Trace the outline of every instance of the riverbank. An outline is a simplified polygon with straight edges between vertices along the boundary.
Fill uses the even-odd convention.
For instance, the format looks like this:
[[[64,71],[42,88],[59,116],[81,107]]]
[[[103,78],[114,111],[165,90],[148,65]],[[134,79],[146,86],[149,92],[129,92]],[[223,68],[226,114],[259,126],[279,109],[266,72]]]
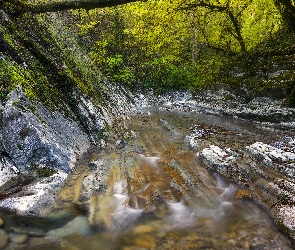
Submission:
[[[80,165],[69,176],[60,190],[55,193],[55,205],[47,207],[47,217],[37,218],[14,217],[14,224],[9,222],[13,217],[4,217],[4,227],[9,238],[7,249],[17,249],[23,247],[27,249],[36,249],[42,247],[61,249],[74,247],[78,249],[92,249],[100,247],[107,249],[194,249],[203,247],[209,249],[242,249],[261,248],[292,249],[291,243],[275,226],[269,216],[248,194],[243,187],[231,184],[219,175],[205,169],[200,162],[201,158],[197,153],[214,143],[232,144],[232,139],[239,134],[243,134],[235,140],[234,145],[241,147],[258,137],[271,139],[280,138],[281,134],[274,135],[250,122],[221,116],[174,111],[159,110],[156,106],[139,110],[140,114],[134,116],[129,120],[125,120],[125,126],[109,142],[103,149],[94,148],[80,160]],[[197,141],[198,147],[191,148],[191,132],[198,129],[200,133]],[[18,235],[26,239],[18,243],[13,238],[15,232],[11,230],[17,230]],[[32,227],[39,230],[40,236],[32,235]]]
[[[215,115],[225,117],[228,121],[228,128],[219,124],[212,127],[198,123],[191,127],[191,134],[185,138],[194,150],[200,155],[200,160],[209,171],[216,172],[220,174],[231,183],[235,183],[251,193],[251,196],[269,212],[277,225],[284,233],[294,240],[295,234],[294,200],[295,154],[295,140],[294,131],[295,109],[282,106],[285,100],[274,99],[267,97],[258,97],[248,102],[226,90],[210,91],[193,96],[188,93],[184,93],[166,96],[160,99],[161,109],[170,111],[175,110],[189,113]],[[250,123],[245,130],[232,134],[229,128],[233,127],[236,119]]]
[[[33,218],[3,215],[5,241],[8,248],[34,247],[42,244],[59,247],[63,244],[74,246],[78,244],[70,235],[77,234],[84,243],[91,237],[94,245],[104,232],[103,241],[109,242],[109,233],[120,230],[115,246],[132,246],[152,248],[166,245],[156,237],[164,232],[150,225],[159,220],[166,220],[171,212],[179,205],[190,219],[185,224],[197,226],[202,215],[194,213],[200,209],[205,213],[214,207],[217,213],[221,212],[225,216],[232,214],[232,210],[224,210],[224,205],[237,206],[248,204],[264,208],[263,219],[271,216],[280,230],[294,241],[293,199],[294,195],[294,133],[292,125],[293,109],[281,108],[283,120],[288,126],[282,127],[280,121],[259,120],[262,114],[265,119],[275,113],[274,108],[278,103],[262,98],[268,106],[259,101],[239,104],[235,98],[226,106],[227,100],[218,93],[210,93],[201,96],[203,101],[194,98],[188,93],[175,93],[159,97],[139,95],[133,96],[133,118],[128,117],[113,123],[113,131],[103,143],[92,147],[83,155],[76,156],[78,160],[64,179],[48,192],[48,188],[54,184],[51,180],[62,180],[53,175],[30,187],[30,183],[23,187],[21,193],[8,194],[2,202],[8,210],[18,211],[16,206],[9,207],[9,200],[22,200],[27,204],[40,194],[45,193],[50,199],[48,203],[42,198],[42,210],[30,214]],[[253,220],[254,226],[244,226],[250,230],[246,237],[232,236],[225,232],[223,240],[217,243],[212,236],[203,235],[202,243],[189,233],[191,244],[206,244],[214,249],[228,249],[229,246],[236,247],[264,246],[277,245],[279,249],[291,249],[291,245],[281,237],[268,220],[258,223],[265,225],[260,234],[256,231],[257,223]],[[191,194],[206,196],[204,192],[210,185],[215,189],[207,205],[202,208]],[[149,243],[139,237],[138,241],[130,241],[130,237],[137,239],[138,231],[143,226],[149,228]],[[231,105],[239,111],[241,107],[251,115],[247,119],[230,109]],[[122,236],[121,231],[132,217],[133,222],[128,233]],[[217,223],[213,217],[205,218],[205,227]],[[234,212],[234,217],[255,216],[246,211],[241,214]],[[40,231],[39,241],[30,233],[36,229]],[[181,244],[186,235],[178,235],[175,239]],[[169,223],[165,227],[169,236],[173,227]],[[15,233],[24,240],[16,243],[14,239]],[[229,190],[231,194],[224,200],[224,193]],[[235,230],[234,221],[227,230]],[[216,178],[215,173],[219,174],[225,181]],[[174,215],[184,219],[183,213]],[[236,241],[235,237],[242,241],[242,246]],[[257,106],[246,108],[256,102]],[[251,239],[259,234],[258,240]],[[147,222],[141,226],[140,220]],[[118,212],[120,217],[113,217]],[[273,232],[267,231],[268,226]],[[236,184],[232,186],[227,182]],[[37,193],[31,188],[36,188]],[[181,225],[181,221],[176,222]]]

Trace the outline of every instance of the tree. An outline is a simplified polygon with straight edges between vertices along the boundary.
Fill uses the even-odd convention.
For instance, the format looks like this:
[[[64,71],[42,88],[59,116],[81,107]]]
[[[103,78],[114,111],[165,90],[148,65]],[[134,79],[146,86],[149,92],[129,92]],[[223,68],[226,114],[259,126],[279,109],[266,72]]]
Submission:
[[[247,3],[236,5],[231,4],[230,5],[231,1],[227,1],[222,4],[218,1],[208,1],[200,0],[192,3],[190,2],[186,2],[179,7],[179,9],[184,10],[189,10],[202,8],[206,9],[210,13],[215,12],[225,14],[227,19],[227,20],[231,21],[229,25],[228,22],[220,23],[224,28],[224,32],[226,32],[236,39],[240,46],[241,51],[245,53],[246,51],[246,45],[241,31],[242,27],[242,21],[241,17],[244,11],[253,0],[245,1]],[[229,50],[225,50],[219,47],[215,47],[211,45],[211,47],[221,51],[232,52]],[[203,28],[202,33],[208,42],[208,38]],[[205,16],[208,14],[206,12]]]

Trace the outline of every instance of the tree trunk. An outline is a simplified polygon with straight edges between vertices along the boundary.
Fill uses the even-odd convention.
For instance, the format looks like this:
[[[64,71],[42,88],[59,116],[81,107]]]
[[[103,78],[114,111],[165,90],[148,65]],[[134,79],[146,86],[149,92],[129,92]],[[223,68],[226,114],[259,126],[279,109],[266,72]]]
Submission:
[[[196,28],[194,23],[193,22],[192,37],[192,45],[191,54],[192,62],[195,63],[197,59],[197,47],[198,45],[196,33]]]
[[[245,42],[242,36],[241,31],[240,24],[237,18],[235,18],[234,14],[229,10],[227,10],[227,13],[234,27],[235,35],[234,35],[235,37],[238,41],[240,45],[241,49],[242,52],[244,53],[248,52],[246,50],[246,48]]]

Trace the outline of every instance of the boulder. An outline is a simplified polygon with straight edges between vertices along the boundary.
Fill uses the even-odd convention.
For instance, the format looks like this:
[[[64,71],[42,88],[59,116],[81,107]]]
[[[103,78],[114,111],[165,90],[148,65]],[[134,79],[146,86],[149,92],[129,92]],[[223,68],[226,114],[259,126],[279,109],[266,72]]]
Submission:
[[[1,130],[3,147],[18,169],[23,172],[28,170],[32,167],[45,167],[63,171],[69,173],[74,166],[76,160],[76,156],[85,152],[90,145],[89,139],[85,132],[82,131],[77,122],[70,118],[65,117],[60,113],[56,111],[51,111],[47,109],[41,104],[37,102],[33,104],[25,95],[19,87],[9,94],[9,98],[6,104],[3,108],[2,113]]]

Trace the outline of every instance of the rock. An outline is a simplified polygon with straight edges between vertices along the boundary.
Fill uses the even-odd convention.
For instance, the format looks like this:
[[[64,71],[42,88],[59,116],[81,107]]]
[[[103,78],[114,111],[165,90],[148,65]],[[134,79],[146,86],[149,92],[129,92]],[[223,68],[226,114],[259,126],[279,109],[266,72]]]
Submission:
[[[295,153],[291,152],[290,153],[291,148],[287,148],[288,151],[283,150],[283,149],[260,142],[257,142],[245,148],[249,151],[249,152],[255,156],[260,158],[261,159],[263,164],[274,169],[275,170],[293,179],[295,178]],[[274,145],[276,145],[275,142]]]
[[[54,198],[53,193],[59,188],[69,172],[71,173],[79,156],[83,154],[93,143],[105,147],[105,141],[101,138],[109,136],[104,131],[107,126],[111,126],[113,119],[127,115],[134,111],[134,107],[129,104],[130,93],[118,87],[105,83],[101,92],[106,91],[105,95],[106,96],[104,107],[93,101],[81,92],[77,92],[73,97],[77,102],[74,112],[65,102],[63,108],[59,111],[50,109],[36,100],[33,102],[26,96],[20,87],[17,88],[8,94],[6,103],[0,107],[1,116],[0,139],[0,186],[4,184],[19,174],[27,174],[31,176],[43,177],[48,177],[30,187],[28,186],[24,190],[22,185],[17,185],[15,188],[5,191],[1,197],[0,207],[15,211],[23,215],[39,215],[43,208],[53,203]],[[10,197],[12,193],[15,197]]]
[[[86,218],[82,216],[77,216],[62,227],[60,228],[54,229],[48,232],[47,233],[47,239],[49,239],[52,241],[56,241],[61,238],[67,235],[74,234],[72,233],[77,233],[81,235],[88,235],[91,233],[91,229],[89,223],[88,223]]]
[[[294,217],[295,191],[295,184],[294,180],[295,174],[295,170],[293,166],[295,156],[293,148],[294,143],[294,139],[288,138],[289,143],[285,141],[282,143],[276,142],[271,145],[260,142],[254,143],[246,147],[243,153],[243,161],[233,150],[227,149],[224,150],[217,146],[213,145],[202,150],[200,154],[200,158],[207,168],[220,174],[225,177],[228,181],[242,185],[248,189],[239,189],[236,194],[236,199],[256,199],[264,203],[271,212],[272,216],[279,228],[285,232],[290,237],[295,239],[295,221]]]
[[[211,114],[228,115],[245,119],[249,119],[257,121],[263,121],[274,122],[273,126],[295,127],[290,121],[294,117],[295,109],[293,108],[282,107],[284,100],[282,99],[276,99],[268,97],[258,97],[254,98],[249,102],[245,101],[244,97],[236,95],[225,89],[218,89],[220,90],[213,91],[209,90],[194,94],[194,98],[190,93],[184,92],[177,92],[173,95],[169,94],[158,97],[155,101],[158,104],[164,103],[162,110],[177,110],[187,112]],[[284,122],[284,124],[274,124],[279,122]]]
[[[79,127],[78,123],[68,118],[64,117],[61,113],[50,111],[40,103],[37,102],[33,103],[27,98],[19,87],[8,95],[8,100],[2,111],[2,125],[3,145],[6,151],[14,162],[16,166],[20,171],[24,171],[33,166],[41,167],[45,166],[49,168],[58,169],[68,172],[73,168],[76,156],[85,152],[90,145],[88,137]]]
[[[2,249],[6,247],[8,245],[9,237],[8,235],[4,230],[0,229],[0,249]]]
[[[27,234],[11,233],[9,235],[11,242],[17,244],[21,244],[25,243],[28,239],[28,235]]]
[[[44,230],[40,228],[29,228],[28,231],[28,235],[32,237],[42,237],[46,235],[44,234],[46,234]]]
[[[36,249],[36,250],[41,249],[47,249],[44,246],[46,246],[47,243],[50,246],[50,241],[48,240],[44,237],[30,237],[29,240],[28,245],[30,250],[31,249]],[[48,249],[50,249],[50,247],[47,248]],[[52,244],[51,247],[52,249]]]
[[[135,245],[142,248],[148,249],[152,249],[156,247],[156,242],[154,238],[152,236],[148,235],[141,235],[143,236],[138,236],[134,238],[133,243]]]
[[[271,211],[276,223],[283,232],[284,232],[292,238],[294,239],[295,237],[295,216],[294,218],[295,211],[295,207],[291,205],[289,205],[277,204],[277,205],[273,207]]]
[[[137,226],[133,231],[134,234],[142,234],[149,233],[155,230],[155,228],[150,225],[139,225],[141,226]]]
[[[27,234],[27,232],[28,232],[26,228],[22,227],[13,227],[13,226],[9,228],[9,231],[11,231],[17,234]]]
[[[48,205],[52,204],[54,200],[54,196],[53,193],[59,189],[67,177],[66,173],[59,171],[59,172],[50,177],[45,178],[41,181],[37,183],[32,186],[27,187],[27,195],[16,197],[7,198],[1,201],[0,202],[0,207],[6,208],[10,210],[16,211],[19,215],[41,215],[44,208]]]
[[[7,182],[12,178],[16,176],[19,172],[19,171],[16,167],[12,160],[8,157],[6,156],[0,155],[0,186],[4,185]]]
[[[2,227],[4,223],[3,219],[0,217],[0,227]]]
[[[247,190],[245,190],[239,189],[236,194],[236,196],[235,194],[236,199],[252,199],[252,197],[251,193]]]

